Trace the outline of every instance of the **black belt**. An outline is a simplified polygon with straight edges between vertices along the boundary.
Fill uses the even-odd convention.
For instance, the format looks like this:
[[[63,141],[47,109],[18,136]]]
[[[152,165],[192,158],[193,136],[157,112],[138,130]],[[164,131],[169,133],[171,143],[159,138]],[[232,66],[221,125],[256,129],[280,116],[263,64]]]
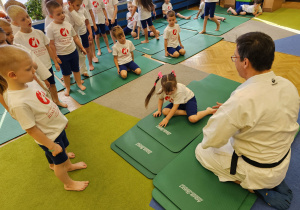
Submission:
[[[242,155],[243,160],[251,165],[261,168],[272,168],[277,166],[286,158],[290,151],[289,149],[288,151],[284,157],[279,161],[275,163],[267,164],[265,164],[259,163],[248,158]],[[232,156],[231,163],[230,174],[235,175],[236,173],[236,171],[238,159],[239,156],[234,151]]]

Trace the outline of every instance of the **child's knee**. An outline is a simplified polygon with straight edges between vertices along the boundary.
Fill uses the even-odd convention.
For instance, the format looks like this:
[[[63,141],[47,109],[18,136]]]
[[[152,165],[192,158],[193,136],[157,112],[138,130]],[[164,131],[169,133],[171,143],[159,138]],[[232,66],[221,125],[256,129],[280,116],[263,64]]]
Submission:
[[[137,36],[136,32],[131,32],[132,37],[136,38],[135,37]]]
[[[177,51],[175,52],[174,52],[172,56],[176,58],[180,56],[179,52]]]
[[[136,73],[134,74],[140,75],[141,74],[141,70],[142,69],[138,68],[134,71]]]
[[[150,36],[154,36],[154,33],[152,32],[150,32]]]
[[[100,38],[100,34],[96,34],[95,36],[98,40]]]
[[[120,74],[123,79],[126,79],[127,77],[127,71],[123,70],[122,70]]]
[[[171,109],[165,108],[162,110],[162,114],[166,116],[169,114],[170,110]]]
[[[160,33],[157,29],[156,32],[158,36]]]
[[[184,55],[186,53],[185,49],[180,49],[179,51],[180,55]]]
[[[188,119],[191,123],[196,123],[197,121],[196,117],[193,115],[191,116],[189,116]]]

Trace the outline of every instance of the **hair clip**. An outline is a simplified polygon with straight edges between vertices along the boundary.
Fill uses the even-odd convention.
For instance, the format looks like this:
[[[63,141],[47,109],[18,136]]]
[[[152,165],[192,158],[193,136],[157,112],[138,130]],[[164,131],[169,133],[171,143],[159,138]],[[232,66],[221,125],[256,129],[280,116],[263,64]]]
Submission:
[[[158,75],[159,79],[161,79],[163,77],[162,72],[159,72]]]
[[[172,69],[171,74],[172,74],[176,77],[175,71],[173,70]]]

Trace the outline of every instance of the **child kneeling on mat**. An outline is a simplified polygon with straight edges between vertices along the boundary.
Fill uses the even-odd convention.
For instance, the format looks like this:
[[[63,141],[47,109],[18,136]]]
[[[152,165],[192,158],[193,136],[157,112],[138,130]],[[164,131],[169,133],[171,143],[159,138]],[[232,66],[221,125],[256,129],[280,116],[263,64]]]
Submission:
[[[145,100],[145,106],[146,108],[156,88],[157,83],[161,78],[161,87],[157,94],[159,95],[158,107],[158,111],[152,114],[154,117],[158,117],[162,114],[166,116],[159,124],[159,126],[166,127],[169,121],[173,116],[186,115],[188,116],[188,120],[192,123],[195,123],[207,115],[214,114],[217,110],[210,107],[203,111],[197,111],[197,102],[193,92],[183,84],[177,83],[176,78],[175,72],[173,70],[169,75],[163,75],[160,71],[153,87],[150,92],[147,96]],[[163,107],[164,100],[171,102],[162,111],[162,105]]]
[[[231,7],[229,7],[227,11],[228,13],[230,12],[234,15],[243,15],[252,14],[256,17],[257,17],[262,14],[261,3],[262,5],[262,0],[254,0],[254,4],[252,5],[248,5],[244,4],[240,6],[237,10],[235,10]]]
[[[112,32],[113,36],[117,39],[117,41],[112,48],[113,48],[113,50],[114,62],[117,68],[118,72],[118,73],[123,79],[127,78],[127,71],[133,70],[132,71],[137,75],[141,74],[141,70],[139,66],[134,62],[134,55],[133,50],[135,50],[135,48],[133,44],[130,40],[126,40],[125,35],[123,30],[120,26],[117,26],[113,27]]]
[[[63,183],[66,190],[81,191],[85,189],[89,183],[88,181],[75,181],[70,178],[67,171],[70,171],[87,168],[87,165],[83,162],[72,164],[66,152],[66,148],[69,144],[65,131],[68,123],[67,119],[60,111],[56,104],[48,98],[46,97],[46,93],[42,90],[29,87],[26,83],[33,81],[35,70],[33,67],[33,62],[29,54],[20,48],[13,46],[6,45],[0,47],[0,74],[1,81],[0,86],[0,90],[4,92],[4,99],[9,108],[9,111],[12,117],[18,121],[23,129],[31,136],[32,136],[39,145],[44,151],[49,162],[52,161],[55,174]]]
[[[169,24],[166,28],[165,28],[163,37],[164,35],[165,56],[178,57],[181,55],[183,55],[187,52],[184,49],[183,45],[181,43],[180,37],[179,32],[180,34],[180,28],[178,24],[175,24],[176,20],[175,13],[174,11],[169,11],[167,14],[167,20]]]

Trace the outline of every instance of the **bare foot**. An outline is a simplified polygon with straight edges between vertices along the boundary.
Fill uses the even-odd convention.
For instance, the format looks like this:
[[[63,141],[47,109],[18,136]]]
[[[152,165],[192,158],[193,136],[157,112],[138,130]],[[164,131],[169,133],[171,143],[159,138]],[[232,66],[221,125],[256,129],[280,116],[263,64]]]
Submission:
[[[92,60],[94,63],[98,63],[99,61],[97,57],[93,57]]]
[[[101,56],[101,52],[102,51],[98,50],[97,55],[100,56]]]
[[[82,91],[86,89],[86,87],[81,84],[77,86],[82,90]]]
[[[64,92],[65,97],[66,96],[69,96],[69,92],[71,91],[66,89]]]
[[[57,106],[64,107],[62,108],[67,108],[69,106],[65,103],[63,103],[59,101],[57,102],[55,102]]]
[[[88,186],[89,182],[90,181],[73,181],[71,185],[67,186],[68,185],[64,185],[64,189],[66,190],[75,191],[82,191]]]
[[[74,159],[75,158],[75,154],[72,152],[68,152],[67,154],[69,158],[70,159]]]
[[[221,20],[221,21],[225,21],[226,19],[224,16]]]
[[[149,43],[149,40],[143,40],[145,41],[141,41],[141,43]]]
[[[85,77],[89,77],[89,75],[90,74],[86,73],[81,74]],[[82,81],[83,81],[83,80],[82,79]]]
[[[83,162],[77,162],[79,163],[71,164],[70,168],[68,168],[68,171],[71,171],[83,169],[87,168],[87,164]]]
[[[192,17],[190,16],[184,18],[187,20],[188,20]]]
[[[89,65],[89,70],[92,71],[94,70],[94,66],[93,65]]]
[[[220,27],[220,23],[218,21],[217,28],[216,27],[215,31],[219,31]]]
[[[205,34],[207,32],[205,30],[201,30],[203,31],[199,32],[199,34]]]
[[[81,84],[85,83],[84,82],[84,80],[81,80]]]
[[[109,48],[107,48],[108,52],[111,53],[112,53],[112,50]]]
[[[230,6],[227,11],[228,14],[230,12],[232,8]]]
[[[49,164],[49,168],[52,170],[54,170],[54,164]]]

